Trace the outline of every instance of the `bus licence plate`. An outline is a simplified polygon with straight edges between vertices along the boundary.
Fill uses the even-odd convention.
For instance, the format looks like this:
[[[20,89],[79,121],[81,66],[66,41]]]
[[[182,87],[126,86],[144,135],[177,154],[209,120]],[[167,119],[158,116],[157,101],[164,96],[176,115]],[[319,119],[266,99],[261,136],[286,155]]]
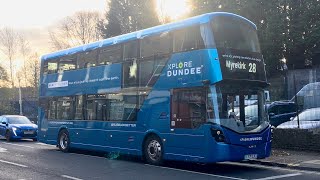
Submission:
[[[24,134],[33,134],[35,132],[33,131],[24,131]]]
[[[244,156],[244,159],[248,160],[253,159],[257,159],[257,154],[248,154]]]

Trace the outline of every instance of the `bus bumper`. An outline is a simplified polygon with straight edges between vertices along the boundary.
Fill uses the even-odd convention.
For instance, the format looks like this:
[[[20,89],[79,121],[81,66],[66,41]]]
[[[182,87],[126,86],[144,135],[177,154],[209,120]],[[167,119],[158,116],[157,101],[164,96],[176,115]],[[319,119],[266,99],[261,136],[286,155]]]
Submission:
[[[207,155],[207,163],[213,162],[232,161],[238,161],[256,159],[262,159],[270,156],[271,152],[271,142],[266,142],[264,143],[246,146],[235,145],[229,144],[220,143],[216,143],[216,145],[211,147]]]

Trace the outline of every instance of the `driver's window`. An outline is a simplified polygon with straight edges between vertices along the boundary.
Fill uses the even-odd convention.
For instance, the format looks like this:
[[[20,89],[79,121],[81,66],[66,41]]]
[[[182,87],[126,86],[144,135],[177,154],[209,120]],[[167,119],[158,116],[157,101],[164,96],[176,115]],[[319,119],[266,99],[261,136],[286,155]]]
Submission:
[[[222,108],[220,112],[221,114],[219,115],[223,118],[227,118],[225,119],[232,118],[236,118],[236,117],[239,112],[239,102],[238,103],[237,99],[239,100],[239,96],[237,96],[233,94],[222,94],[222,104],[221,108]]]
[[[228,117],[229,118],[236,118],[237,114],[236,105],[237,107],[236,100],[236,96],[234,95],[227,95],[226,99],[227,101]]]

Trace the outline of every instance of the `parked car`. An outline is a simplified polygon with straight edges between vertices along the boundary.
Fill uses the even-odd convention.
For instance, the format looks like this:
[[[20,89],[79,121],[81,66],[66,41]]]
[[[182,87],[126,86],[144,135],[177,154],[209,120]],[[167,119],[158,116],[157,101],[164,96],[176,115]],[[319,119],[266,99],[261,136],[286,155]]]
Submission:
[[[0,136],[5,137],[7,141],[22,139],[32,139],[33,141],[37,141],[37,137],[38,127],[37,125],[32,123],[27,117],[18,115],[3,115],[1,116],[0,117]]]
[[[320,128],[320,108],[312,108],[305,110],[300,113],[299,114],[299,115],[291,119],[293,120],[283,123],[278,126],[278,128],[285,129],[291,129],[295,128],[306,129],[311,129]],[[299,128],[298,125],[298,118],[299,120]]]
[[[290,121],[291,116],[292,117],[294,117],[297,115],[298,107],[294,102],[290,101],[276,101],[269,104],[266,104],[267,110],[267,112],[269,116],[270,124],[275,127],[285,122]]]
[[[276,102],[269,103],[265,105],[266,110],[269,116],[270,124],[275,127],[284,122],[290,121],[290,118],[296,116],[298,107],[294,102],[288,101],[274,101]],[[251,124],[255,124],[258,119],[257,118],[258,116],[257,105],[250,105],[245,107],[245,109],[246,125],[250,126]],[[239,111],[237,111],[237,116],[239,116]]]

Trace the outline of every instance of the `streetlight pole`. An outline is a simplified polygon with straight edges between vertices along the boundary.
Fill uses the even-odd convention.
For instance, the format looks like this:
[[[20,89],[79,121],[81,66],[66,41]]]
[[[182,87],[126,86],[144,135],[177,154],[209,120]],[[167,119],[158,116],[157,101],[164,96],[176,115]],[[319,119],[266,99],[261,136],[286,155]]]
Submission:
[[[288,68],[286,63],[286,59],[285,58],[281,58],[283,59],[280,59],[281,67],[280,66],[284,80],[284,86],[283,95],[286,100],[288,100],[289,96],[288,98],[288,76],[287,78],[288,74]]]
[[[20,78],[18,78],[19,86],[19,103],[20,111],[20,115],[23,115],[22,108],[22,96],[20,82]]]

